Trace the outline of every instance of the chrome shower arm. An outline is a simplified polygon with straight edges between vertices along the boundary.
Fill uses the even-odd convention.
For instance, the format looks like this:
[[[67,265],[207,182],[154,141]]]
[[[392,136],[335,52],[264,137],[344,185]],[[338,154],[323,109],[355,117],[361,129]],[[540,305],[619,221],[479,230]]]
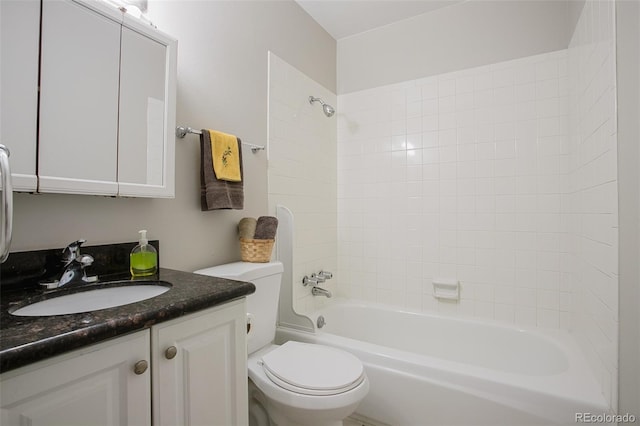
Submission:
[[[308,99],[310,104],[312,104],[315,102],[319,102],[322,106],[324,114],[328,117],[332,117],[335,113],[335,108],[330,105],[326,103],[320,98],[315,97],[310,95]]]

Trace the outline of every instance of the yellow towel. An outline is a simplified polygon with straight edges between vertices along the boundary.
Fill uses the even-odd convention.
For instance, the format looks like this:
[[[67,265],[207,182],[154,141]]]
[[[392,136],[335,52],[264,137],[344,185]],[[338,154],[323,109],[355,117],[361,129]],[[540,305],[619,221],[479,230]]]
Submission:
[[[213,168],[217,179],[234,182],[241,182],[239,147],[238,140],[236,136],[212,130],[209,130],[211,141],[211,145]]]

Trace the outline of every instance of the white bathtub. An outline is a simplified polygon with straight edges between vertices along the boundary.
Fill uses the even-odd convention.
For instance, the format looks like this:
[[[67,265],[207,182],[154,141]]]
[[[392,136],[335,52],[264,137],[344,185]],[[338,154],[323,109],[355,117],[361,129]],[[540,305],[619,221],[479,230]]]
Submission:
[[[313,318],[314,323],[319,315],[325,316],[326,325],[314,334],[285,328],[278,328],[278,341],[295,340],[338,347],[357,355],[364,363],[371,387],[369,394],[359,407],[357,413],[380,422],[396,426],[420,425],[459,426],[503,425],[508,426],[576,425],[576,413],[607,414],[607,406],[597,384],[570,335],[564,332],[544,332],[499,325],[486,321],[452,319],[443,316],[394,310],[371,304],[339,302],[317,313]]]

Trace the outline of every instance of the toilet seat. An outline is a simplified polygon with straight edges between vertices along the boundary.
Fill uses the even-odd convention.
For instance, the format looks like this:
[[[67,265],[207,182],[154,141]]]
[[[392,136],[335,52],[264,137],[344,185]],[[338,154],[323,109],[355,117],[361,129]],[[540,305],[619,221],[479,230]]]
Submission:
[[[320,396],[335,395],[346,392],[355,388],[361,384],[365,378],[364,369],[360,360],[350,353],[334,348],[320,345],[289,341],[264,355],[260,360],[264,373],[273,383],[282,388],[295,393],[313,396]]]

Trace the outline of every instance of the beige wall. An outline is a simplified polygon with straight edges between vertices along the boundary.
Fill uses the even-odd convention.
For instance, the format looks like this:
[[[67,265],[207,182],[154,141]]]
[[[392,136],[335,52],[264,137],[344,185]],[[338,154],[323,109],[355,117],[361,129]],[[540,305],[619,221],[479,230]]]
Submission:
[[[267,51],[272,51],[329,89],[335,92],[336,42],[293,1],[207,1],[150,1],[148,15],[160,29],[179,40],[178,53],[177,124],[199,128],[210,127],[239,135],[244,141],[262,145],[267,143]],[[241,211],[221,211],[201,212],[199,201],[199,145],[197,136],[191,135],[176,141],[176,198],[169,200],[139,199],[123,199],[88,196],[15,194],[15,203],[13,251],[60,247],[78,238],[86,238],[89,245],[136,240],[138,229],[148,228],[150,238],[161,240],[161,262],[164,267],[189,270],[240,259],[235,230],[237,221],[244,216],[257,216],[267,214],[267,170],[266,151],[254,155],[247,149],[244,154],[245,184],[245,209]]]
[[[469,1],[457,4],[393,24],[338,40],[338,94],[342,94],[398,82],[519,58],[566,48],[572,33],[568,28],[569,8],[566,1]],[[579,8],[577,4],[572,7],[571,17],[577,13],[572,9]]]

